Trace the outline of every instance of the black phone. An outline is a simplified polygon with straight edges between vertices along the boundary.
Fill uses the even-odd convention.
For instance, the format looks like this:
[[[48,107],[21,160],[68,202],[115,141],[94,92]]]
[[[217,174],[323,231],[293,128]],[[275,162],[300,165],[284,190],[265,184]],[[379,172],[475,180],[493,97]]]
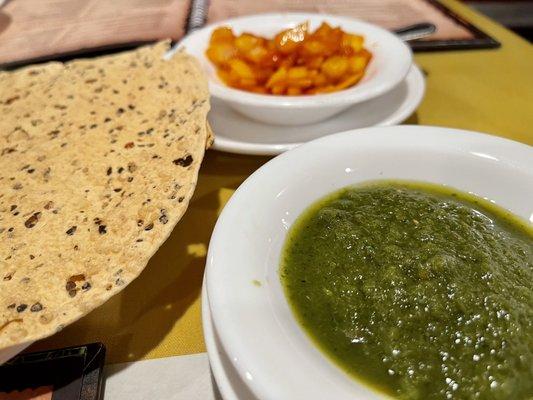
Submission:
[[[0,367],[0,400],[38,399],[49,400],[101,400],[103,396],[104,382],[103,369],[105,358],[105,346],[101,343],[92,343],[84,345],[53,350],[21,354],[15,357]]]

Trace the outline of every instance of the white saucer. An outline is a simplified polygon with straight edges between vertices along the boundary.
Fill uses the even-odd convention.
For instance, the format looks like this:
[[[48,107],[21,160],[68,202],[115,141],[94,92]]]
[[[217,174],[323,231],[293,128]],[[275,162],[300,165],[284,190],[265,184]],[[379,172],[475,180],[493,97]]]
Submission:
[[[357,105],[323,122],[302,126],[288,126],[264,124],[247,118],[220,101],[212,98],[212,108],[209,114],[208,119],[215,135],[214,149],[234,153],[258,155],[276,155],[291,149],[303,143],[326,135],[351,129],[374,126],[388,126],[398,124],[408,118],[416,109],[424,96],[425,88],[425,79],[419,68],[413,64],[406,78],[400,85],[389,92],[375,99]]]
[[[215,331],[211,318],[206,286],[204,282],[202,289],[202,320],[204,339],[206,345],[211,371],[215,379],[220,396],[225,400],[257,400],[238,375],[225,352],[222,348]]]

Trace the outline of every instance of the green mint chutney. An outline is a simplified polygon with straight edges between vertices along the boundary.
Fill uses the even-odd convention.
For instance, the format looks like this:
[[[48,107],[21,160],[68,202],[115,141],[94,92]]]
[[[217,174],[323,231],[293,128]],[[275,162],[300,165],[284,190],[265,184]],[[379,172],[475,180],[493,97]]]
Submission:
[[[287,297],[297,319],[319,348],[348,373],[379,391],[400,399],[533,399],[533,231],[531,225],[486,201],[450,188],[430,184],[399,181],[381,181],[343,189],[314,204],[301,215],[289,232],[281,260],[280,277]]]

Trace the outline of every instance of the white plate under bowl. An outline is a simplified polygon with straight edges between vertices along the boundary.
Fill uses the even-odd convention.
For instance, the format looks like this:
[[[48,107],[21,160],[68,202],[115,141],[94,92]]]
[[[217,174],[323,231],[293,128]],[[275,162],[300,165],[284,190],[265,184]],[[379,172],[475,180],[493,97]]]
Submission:
[[[375,126],[388,126],[400,123],[406,119],[416,110],[423,98],[425,91],[425,80],[423,74],[417,66],[413,65],[405,80],[388,93],[374,99],[358,104],[343,112],[327,120],[317,123],[298,127],[290,126],[269,125],[250,119],[235,111],[223,102],[212,98],[212,107],[207,118],[215,134],[214,149],[234,153],[258,155],[276,155],[298,146],[303,143],[326,135],[351,129]]]
[[[332,116],[353,105],[379,96],[391,90],[405,78],[412,63],[412,54],[410,48],[397,36],[378,26],[352,18],[319,13],[271,13],[245,16],[218,22],[193,32],[182,39],[179,46],[198,59],[208,78],[210,92],[213,97],[220,100],[249,117],[262,122],[287,125],[300,125],[314,123]],[[363,77],[358,84],[346,89],[332,93],[296,96],[279,96],[253,93],[229,87],[218,78],[214,65],[208,60],[205,54],[213,30],[221,26],[230,26],[236,34],[248,32],[262,36],[271,37],[283,30],[308,21],[312,32],[324,22],[334,26],[339,26],[347,32],[359,34],[365,36],[365,46],[373,55]]]
[[[343,187],[367,180],[399,178],[449,185],[493,201],[526,220],[533,220],[533,147],[493,136],[453,129],[424,126],[397,126],[355,130],[325,137],[303,145],[279,156],[265,164],[241,185],[225,207],[214,229],[208,252],[206,278],[209,301],[215,328],[223,348],[241,378],[259,399],[307,399],[366,400],[384,397],[356,380],[351,378],[319,351],[296,321],[284,295],[278,274],[281,249],[290,226],[306,207],[325,195]]]
[[[208,296],[205,281],[202,287],[202,323],[205,342],[208,354],[211,371],[215,379],[219,393],[224,400],[257,400],[239,376],[221,345],[213,325],[208,300]]]

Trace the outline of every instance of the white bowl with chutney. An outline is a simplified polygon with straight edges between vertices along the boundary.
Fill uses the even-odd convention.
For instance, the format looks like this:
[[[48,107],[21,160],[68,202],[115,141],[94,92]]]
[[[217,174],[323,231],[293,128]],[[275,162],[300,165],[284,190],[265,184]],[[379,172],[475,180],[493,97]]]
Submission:
[[[324,120],[358,103],[375,98],[391,90],[404,80],[412,64],[412,54],[410,48],[398,37],[392,33],[375,25],[351,18],[325,14],[301,13],[274,13],[246,16],[217,22],[189,34],[180,42],[180,46],[199,60],[208,77],[210,91],[212,96],[225,102],[237,111],[250,118],[264,123],[282,125],[300,125],[309,124]],[[365,36],[365,46],[372,54],[372,59],[361,81],[354,86],[334,93],[297,96],[282,96],[258,94],[232,88],[223,83],[217,76],[214,65],[208,60],[205,54],[213,30],[222,26],[230,26],[236,34],[248,32],[265,37],[272,37],[282,30],[293,27],[308,20],[312,32],[322,23],[326,22],[333,26],[340,26],[344,31]]]
[[[375,399],[388,397],[349,375],[321,351],[297,321],[285,295],[279,275],[281,252],[289,229],[304,210],[318,199],[343,187],[371,180],[396,179],[427,182],[449,186],[488,200],[510,211],[528,224],[533,218],[533,149],[523,144],[484,134],[445,128],[421,126],[397,126],[350,131],[318,139],[281,155],[267,163],[242,184],[224,208],[213,233],[207,258],[206,283],[212,319],[222,345],[238,374],[258,399]]]

